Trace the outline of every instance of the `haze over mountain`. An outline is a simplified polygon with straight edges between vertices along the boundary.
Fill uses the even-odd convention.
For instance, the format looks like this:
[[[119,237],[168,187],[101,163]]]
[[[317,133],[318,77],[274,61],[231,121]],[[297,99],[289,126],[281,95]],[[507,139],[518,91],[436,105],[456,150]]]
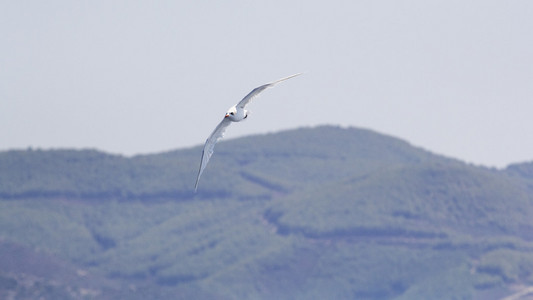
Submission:
[[[471,0],[467,2],[457,0],[439,1],[413,0],[407,2],[392,0],[370,1],[318,0],[277,2],[230,0],[221,2],[179,1],[56,1],[0,1],[0,142],[0,150],[33,146],[45,149],[94,147],[108,152],[130,155],[194,146],[202,142],[212,131],[228,108],[257,86],[290,74],[304,72],[304,76],[268,92],[250,108],[254,113],[245,126],[233,126],[227,133],[228,138],[323,124],[364,127],[391,134],[433,151],[474,163],[503,168],[508,164],[531,159],[533,151],[533,100],[533,44],[530,37],[533,26],[533,1]]]
[[[192,192],[202,147],[197,147],[129,158],[90,150],[16,150],[0,152],[0,298],[36,299],[260,299],[496,299],[526,291],[533,283],[533,163],[514,164],[502,170],[479,167],[428,152],[399,139],[363,129],[322,126],[247,137],[220,142],[204,174],[197,195]]]

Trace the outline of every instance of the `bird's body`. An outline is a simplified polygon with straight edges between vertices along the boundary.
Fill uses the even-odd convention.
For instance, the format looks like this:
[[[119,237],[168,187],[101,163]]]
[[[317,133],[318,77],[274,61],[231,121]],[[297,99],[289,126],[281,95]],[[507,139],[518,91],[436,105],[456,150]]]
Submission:
[[[230,108],[226,114],[225,118],[227,118],[234,122],[239,122],[245,119],[248,115],[248,111],[243,108],[239,108],[238,106],[234,106]]]
[[[258,87],[254,89],[237,104],[228,109],[223,119],[207,139],[203,151],[200,166],[195,185],[195,192],[196,192],[201,175],[214,151],[215,144],[222,138],[227,127],[233,122],[240,122],[248,117],[248,112],[245,108],[247,104],[249,104],[251,100],[267,88],[271,87],[280,82],[302,74],[299,73]]]

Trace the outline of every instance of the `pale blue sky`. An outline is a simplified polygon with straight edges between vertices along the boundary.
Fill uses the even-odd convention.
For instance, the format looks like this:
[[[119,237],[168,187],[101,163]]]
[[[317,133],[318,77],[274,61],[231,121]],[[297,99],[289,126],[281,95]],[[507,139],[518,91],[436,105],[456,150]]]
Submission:
[[[150,153],[202,144],[227,110],[254,87],[299,72],[306,73],[266,91],[249,106],[253,114],[246,122],[232,125],[228,130],[226,138],[325,124],[368,128],[404,139],[428,150],[474,163],[500,167],[509,163],[533,160],[533,1],[233,1],[205,1],[0,1],[0,150],[29,147],[54,148],[96,148],[107,152],[127,154]]]

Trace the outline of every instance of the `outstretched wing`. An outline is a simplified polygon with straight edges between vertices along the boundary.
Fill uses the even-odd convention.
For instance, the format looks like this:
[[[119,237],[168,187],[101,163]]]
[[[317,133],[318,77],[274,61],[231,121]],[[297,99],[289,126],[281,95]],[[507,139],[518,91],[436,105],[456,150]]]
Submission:
[[[302,74],[303,73],[298,73],[278,80],[267,84],[265,84],[254,89],[240,101],[237,105],[239,107],[243,109],[249,102],[267,88],[272,87],[278,83],[297,76]]]
[[[218,125],[208,138],[205,143],[202,155],[200,166],[195,185],[195,191],[196,193],[200,177],[203,171],[207,165],[210,158],[214,152],[214,148],[216,143],[222,138],[226,129],[231,122],[228,118],[224,118]]]

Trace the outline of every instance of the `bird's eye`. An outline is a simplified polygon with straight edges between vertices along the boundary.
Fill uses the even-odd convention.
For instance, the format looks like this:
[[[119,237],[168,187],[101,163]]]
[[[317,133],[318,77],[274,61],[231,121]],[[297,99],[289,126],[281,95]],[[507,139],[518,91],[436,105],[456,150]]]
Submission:
[[[229,113],[232,115],[234,115],[234,112]]]

